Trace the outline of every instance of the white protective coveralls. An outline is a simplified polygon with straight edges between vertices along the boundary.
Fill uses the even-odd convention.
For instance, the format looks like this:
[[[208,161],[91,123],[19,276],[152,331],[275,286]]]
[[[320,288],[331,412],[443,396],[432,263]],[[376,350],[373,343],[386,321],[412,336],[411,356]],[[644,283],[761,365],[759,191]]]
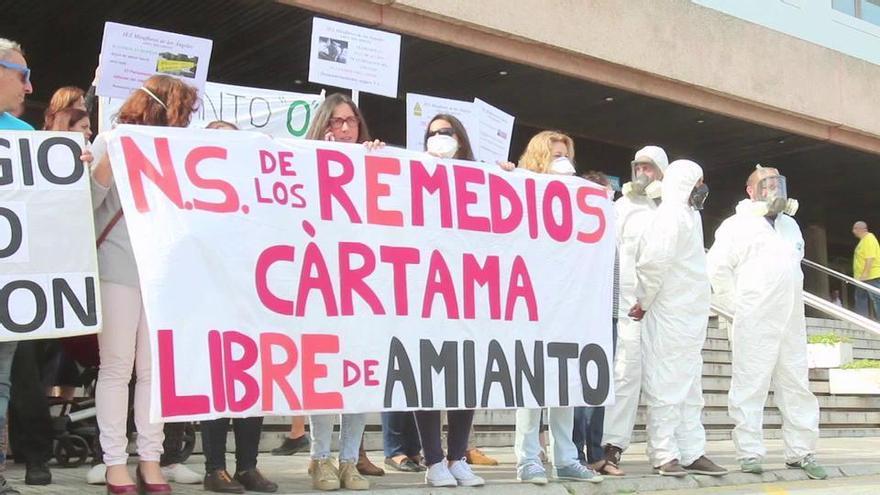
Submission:
[[[636,302],[635,290],[636,286],[635,257],[641,235],[651,222],[658,205],[654,200],[642,195],[620,197],[614,204],[617,220],[617,232],[619,259],[619,294],[618,331],[616,351],[614,359],[614,381],[615,403],[606,407],[602,445],[613,445],[625,451],[630,444],[638,407],[642,383],[641,322],[632,320],[628,315],[629,310]],[[662,173],[668,167],[668,159],[664,150],[656,146],[647,146],[635,153],[634,162],[649,158]],[[635,178],[635,166],[631,177]]]
[[[642,237],[637,255],[637,298],[645,312],[642,337],[644,394],[647,406],[648,455],[656,468],[676,459],[684,466],[690,465],[705,453],[705,434],[701,421],[703,402],[701,381],[702,373],[702,349],[706,336],[711,291],[706,269],[706,258],[700,213],[688,205],[690,194],[703,173],[700,166],[690,160],[677,160],[668,167],[663,181],[662,202],[651,224]]]
[[[802,234],[795,220],[784,213],[778,215],[773,225],[763,216],[755,212],[755,203],[748,199],[739,203],[735,214],[723,222],[716,232],[715,241],[708,255],[708,271],[715,294],[715,302],[734,315],[731,337],[732,343],[732,380],[729,395],[729,413],[735,424],[733,435],[738,459],[761,458],[766,454],[762,433],[764,407],[772,379],[775,391],[775,402],[783,417],[784,454],[787,462],[796,462],[815,452],[819,429],[819,406],[816,398],[809,390],[801,262],[804,250]]]

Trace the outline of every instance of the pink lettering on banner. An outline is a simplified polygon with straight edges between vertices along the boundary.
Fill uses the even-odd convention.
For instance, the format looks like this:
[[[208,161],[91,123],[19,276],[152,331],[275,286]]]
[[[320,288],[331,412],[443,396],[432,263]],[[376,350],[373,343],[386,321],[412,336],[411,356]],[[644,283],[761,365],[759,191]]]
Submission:
[[[519,226],[522,220],[523,212],[522,200],[517,192],[511,184],[498,175],[493,174],[489,174],[489,195],[492,218],[491,216],[492,232],[498,234],[504,234],[512,232]],[[505,217],[503,214],[502,200],[506,202],[510,208],[509,214]]]
[[[407,247],[381,246],[380,251],[381,262],[392,264],[392,271],[394,292],[395,310],[395,314],[399,316],[404,316],[408,315],[408,293],[407,274],[406,270],[408,265],[418,264],[420,260],[420,253],[418,249]]]
[[[179,209],[184,207],[180,189],[175,171],[167,138],[155,138],[154,143],[161,170],[157,169],[130,137],[122,136],[121,142],[130,183],[136,209],[140,212],[149,212],[150,208],[145,195],[143,178],[145,177],[155,184]]]
[[[412,225],[417,226],[424,226],[424,193],[438,195],[440,218],[440,224],[442,228],[452,228],[452,214],[449,184],[445,166],[437,164],[433,174],[429,173],[423,164],[416,160],[411,160],[410,165]]]
[[[459,229],[483,232],[490,232],[490,226],[489,219],[481,216],[473,216],[468,213],[468,209],[469,205],[477,204],[479,199],[477,193],[469,189],[467,185],[474,184],[485,184],[485,172],[476,168],[464,166],[453,166],[454,174],[456,197],[456,206],[458,225]]]
[[[220,331],[213,330],[208,333],[208,347],[211,376],[212,394],[214,410],[218,412],[223,412],[227,410],[226,399],[225,378],[224,374],[222,337]]]
[[[268,309],[276,313],[286,315],[294,315],[294,305],[293,301],[282,299],[273,294],[269,288],[267,274],[269,269],[274,263],[284,261],[293,263],[295,251],[293,246],[277,245],[265,249],[259,256],[256,264],[255,275],[255,285],[257,294],[262,304]]]
[[[296,316],[304,315],[308,298],[312,291],[318,291],[322,298],[327,316],[335,316],[339,313],[334,294],[334,290],[325,260],[317,244],[311,242],[306,246],[296,300]]]
[[[398,160],[386,157],[366,156],[365,162],[366,200],[367,222],[376,225],[403,226],[403,213],[397,210],[384,210],[380,208],[378,203],[380,198],[391,196],[391,189],[389,185],[379,181],[380,175],[400,175],[400,164]]]
[[[258,383],[247,371],[256,364],[258,356],[257,346],[253,339],[238,331],[225,331],[224,336],[224,366],[227,397],[230,412],[235,413],[245,411],[255,405],[260,396]],[[240,383],[244,389],[244,393],[240,399],[236,398],[236,383]],[[234,359],[233,346],[238,345],[243,352],[239,359]]]
[[[578,207],[583,213],[596,217],[598,221],[597,229],[591,233],[579,232],[576,237],[581,242],[591,244],[599,242],[604,236],[606,225],[606,221],[603,210],[599,207],[588,205],[588,196],[595,196],[604,198],[607,193],[601,189],[590,187],[580,187],[577,191],[577,203]]]
[[[295,344],[291,338],[285,334],[270,332],[260,333],[260,351],[262,375],[261,389],[262,393],[262,411],[267,412],[274,411],[274,386],[277,385],[285,398],[288,407],[294,410],[302,410],[302,405],[290,382],[289,376],[297,366],[299,355]],[[282,349],[285,355],[285,359],[277,363],[273,361],[273,349]]]
[[[178,395],[176,391],[176,379],[174,357],[173,331],[168,329],[157,330],[157,346],[159,370],[161,406],[162,417],[169,417],[191,415],[206,414],[210,412],[209,398],[204,395]]]
[[[543,221],[548,235],[557,242],[565,242],[569,240],[571,236],[573,228],[572,207],[568,189],[561,181],[551,181],[547,186],[543,198]],[[561,222],[557,223],[556,219],[553,213],[553,199],[558,199],[560,203],[560,209],[562,216]]]
[[[342,409],[344,405],[342,394],[338,392],[318,392],[315,387],[316,380],[327,377],[327,366],[316,361],[317,354],[337,354],[339,350],[339,336],[333,335],[303,334],[301,339],[303,354],[303,361],[302,370],[303,382],[302,391],[304,408],[309,410],[332,409]]]
[[[194,198],[192,203],[195,209],[219,213],[237,212],[239,208],[239,197],[234,187],[224,180],[203,178],[199,173],[197,168],[203,161],[211,159],[226,160],[227,156],[227,149],[216,146],[204,146],[193,149],[187,156],[185,162],[185,169],[192,185],[202,189],[217,191],[224,197],[223,201],[217,203],[204,201]]]
[[[526,306],[529,321],[538,321],[538,315],[537,304],[534,291],[529,273],[525,262],[521,256],[515,256],[513,263],[507,297],[505,313],[505,320],[509,321],[513,319],[513,314],[517,300],[522,298]]]
[[[473,254],[464,254],[463,261],[464,318],[469,319],[474,319],[476,302],[475,290],[477,285],[481,287],[487,286],[490,318],[496,320],[501,318],[500,287],[500,261],[498,256],[490,256],[486,258],[485,262],[482,266]]]
[[[350,158],[342,152],[325,149],[317,149],[316,152],[321,219],[326,220],[333,220],[333,200],[344,209],[352,223],[361,223],[361,219],[353,202],[346,192],[344,186],[352,181],[354,177],[354,166]],[[336,177],[330,174],[331,162],[342,166],[343,170],[342,174]]]
[[[449,269],[442,255],[438,250],[434,250],[431,254],[423,302],[422,318],[430,318],[433,304],[436,295],[440,295],[444,302],[446,309],[446,317],[452,319],[459,319],[459,312],[456,299],[455,289]]]
[[[363,243],[351,242],[339,242],[339,261],[341,310],[343,315],[354,315],[353,294],[357,293],[363,301],[369,305],[373,314],[384,315],[385,311],[380,299],[365,281],[366,277],[372,274],[376,266],[375,256],[370,248]],[[355,255],[361,259],[360,267],[353,269],[352,259]]]

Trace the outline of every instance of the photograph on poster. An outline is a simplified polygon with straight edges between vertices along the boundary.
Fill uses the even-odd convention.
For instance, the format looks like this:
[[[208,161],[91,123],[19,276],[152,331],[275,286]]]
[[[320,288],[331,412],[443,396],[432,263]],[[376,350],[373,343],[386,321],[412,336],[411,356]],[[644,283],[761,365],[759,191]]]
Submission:
[[[180,53],[175,53],[163,52],[158,54],[156,68],[156,72],[180,77],[195,78],[198,65],[198,57]]]
[[[320,46],[318,54],[319,59],[345,64],[347,62],[348,42],[343,40],[334,39],[326,37],[319,37],[319,44]]]

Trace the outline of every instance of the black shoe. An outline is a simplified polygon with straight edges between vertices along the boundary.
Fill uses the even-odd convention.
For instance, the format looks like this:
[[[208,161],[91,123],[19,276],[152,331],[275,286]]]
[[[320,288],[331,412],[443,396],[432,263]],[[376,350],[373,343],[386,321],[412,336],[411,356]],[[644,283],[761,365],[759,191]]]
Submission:
[[[25,483],[28,485],[47,485],[52,483],[52,475],[45,461],[40,463],[27,463],[26,468]]]
[[[0,495],[21,495],[19,491],[10,486],[5,478],[0,474]]]
[[[310,446],[310,442],[307,435],[303,435],[298,438],[294,439],[287,437],[284,440],[281,446],[272,450],[271,454],[275,456],[287,456],[295,454],[299,452],[308,452]]]
[[[205,491],[220,493],[244,494],[245,489],[240,483],[231,477],[225,469],[221,469],[206,473],[203,484]]]
[[[234,478],[237,481],[248,491],[252,491],[264,493],[275,493],[278,489],[278,485],[275,483],[265,478],[257,468],[252,469],[235,473]]]

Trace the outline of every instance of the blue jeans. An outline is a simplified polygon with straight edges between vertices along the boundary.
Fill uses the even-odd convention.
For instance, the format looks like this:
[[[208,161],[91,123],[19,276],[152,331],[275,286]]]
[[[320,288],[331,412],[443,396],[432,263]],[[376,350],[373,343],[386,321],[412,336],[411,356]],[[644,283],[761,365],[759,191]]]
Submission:
[[[873,294],[869,294],[867,290],[856,288],[854,293],[855,301],[855,311],[861,315],[867,317],[869,316],[869,309],[868,300],[870,300],[874,310],[874,319],[880,319],[880,296]],[[872,286],[880,288],[880,278],[876,279],[863,281]]]
[[[17,341],[10,342],[0,342],[0,429],[7,424],[7,412],[10,398],[11,380],[11,369],[15,352],[17,347]],[[5,465],[6,455],[6,448],[5,444],[0,451],[0,466]]]
[[[419,455],[421,450],[421,444],[418,430],[413,412],[381,412],[384,453],[386,458],[402,455],[413,457]]]
[[[574,414],[574,423],[572,435],[572,439],[578,451],[578,461],[586,461],[592,464],[603,458],[603,442],[605,407],[576,407]],[[617,332],[617,320],[615,317],[612,321],[612,337],[613,353],[616,352]],[[613,363],[613,356],[609,361]]]

